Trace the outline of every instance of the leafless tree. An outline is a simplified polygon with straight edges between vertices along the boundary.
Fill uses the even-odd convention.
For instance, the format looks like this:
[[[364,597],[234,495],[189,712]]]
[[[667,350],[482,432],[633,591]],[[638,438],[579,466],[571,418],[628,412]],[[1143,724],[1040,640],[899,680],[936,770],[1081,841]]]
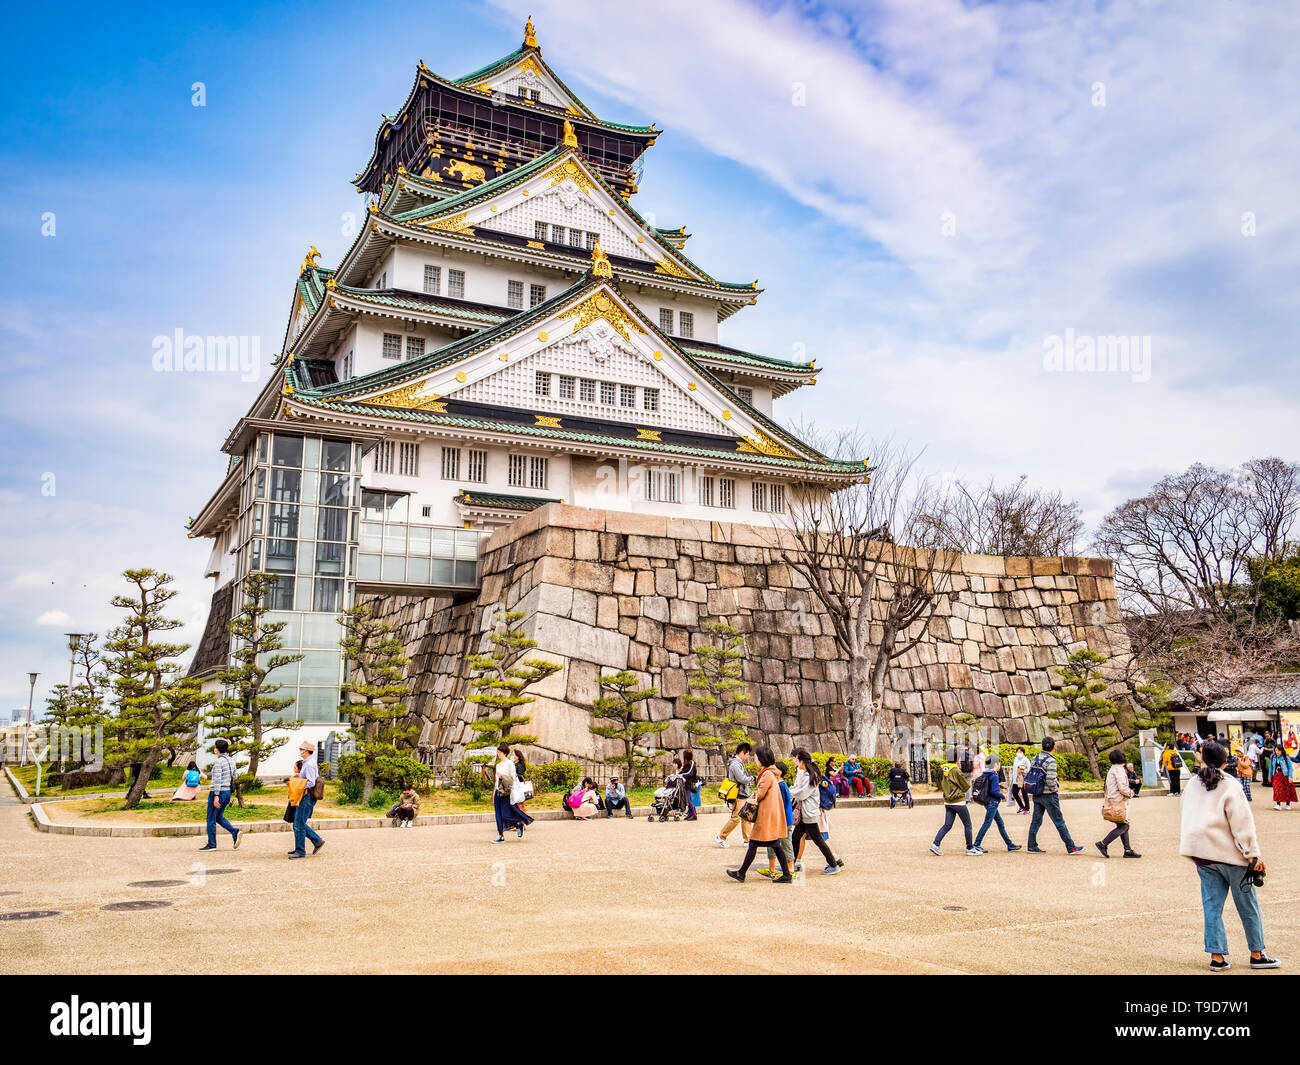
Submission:
[[[1253,560],[1275,560],[1286,554],[1300,503],[1300,466],[1274,457],[1250,461],[1238,470],[1225,471],[1197,463],[1183,473],[1162,478],[1145,496],[1127,501],[1105,517],[1095,538],[1095,553],[1114,560],[1117,588],[1126,607],[1140,614],[1207,610],[1218,615],[1232,612],[1250,628],[1258,615],[1258,595],[1249,592],[1249,563]]]
[[[992,477],[985,484],[973,485],[956,479],[949,494],[942,527],[937,531],[944,546],[956,552],[1008,556],[1053,556],[1074,554],[1076,542],[1083,529],[1079,503],[1064,498],[1060,493],[1033,488],[1023,475],[1011,485],[999,486]]]
[[[849,688],[848,749],[872,756],[882,753],[881,737],[892,733],[892,714],[882,705],[891,663],[918,645],[935,608],[950,590],[950,570],[940,546],[944,499],[934,483],[916,473],[917,455],[888,441],[872,445],[852,431],[827,438],[804,427],[805,440],[811,435],[825,454],[846,458],[868,458],[873,469],[868,482],[831,492],[809,486],[796,494],[791,507],[791,529],[779,538],[781,558],[802,578],[829,620],[834,639],[848,663]]]

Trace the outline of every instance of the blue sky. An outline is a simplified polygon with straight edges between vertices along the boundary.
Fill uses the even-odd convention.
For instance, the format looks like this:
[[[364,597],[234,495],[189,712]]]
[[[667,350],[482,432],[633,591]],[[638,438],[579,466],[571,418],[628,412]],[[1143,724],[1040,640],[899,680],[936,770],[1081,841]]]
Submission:
[[[801,4],[668,0],[649,9],[555,0],[431,5],[380,15],[338,3],[217,7],[64,5],[57,25],[31,7],[10,12],[0,155],[2,250],[11,284],[0,300],[0,346],[10,377],[1,405],[0,510],[7,547],[0,562],[0,713],[26,703],[26,671],[42,672],[36,694],[67,676],[62,631],[107,628],[122,568],[150,563],[177,575],[185,637],[195,638],[207,607],[206,544],[186,540],[182,527],[215,487],[224,463],[217,447],[260,386],[232,375],[155,373],[152,338],[174,332],[260,337],[264,373],[282,338],[295,273],[309,244],[332,264],[347,246],[342,217],[361,205],[348,180],[367,161],[380,116],[403,103],[417,60],[455,77],[514,49],[531,12],[546,58],[599,115],[667,130],[647,156],[637,207],[661,225],[689,227],[691,256],[720,278],[761,281],[764,297],[724,326],[723,341],[778,356],[816,358],[825,373],[778,413],[895,437],[924,449],[928,469],[971,477],[1022,475],[1081,500],[1091,521],[1162,474],[1200,460],[1226,465],[1269,452],[1293,458],[1300,212],[1294,195],[1300,110],[1300,17],[1293,3],[1142,3],[964,4],[941,0]],[[1066,335],[1150,337],[1150,375],[1045,372],[1044,343]],[[192,83],[204,83],[206,106],[191,106]]]

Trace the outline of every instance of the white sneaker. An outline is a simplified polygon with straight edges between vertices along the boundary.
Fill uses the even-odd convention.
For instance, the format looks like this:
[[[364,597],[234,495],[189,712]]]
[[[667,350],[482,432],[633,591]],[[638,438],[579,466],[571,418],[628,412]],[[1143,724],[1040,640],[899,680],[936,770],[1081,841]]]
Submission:
[[[1274,809],[1277,810],[1281,811],[1283,809],[1281,805],[1277,803],[1274,804]]]
[[[802,861],[796,861],[793,866],[793,870],[796,872],[802,872],[804,867]]]
[[[942,856],[942,852],[940,848],[937,844],[932,843],[929,847],[931,853],[937,856]]]
[[[979,856],[984,854],[981,848],[975,847],[971,847],[966,850],[966,856]]]
[[[729,847],[729,843],[724,839],[720,836],[715,836],[715,842],[720,848],[725,848]]]

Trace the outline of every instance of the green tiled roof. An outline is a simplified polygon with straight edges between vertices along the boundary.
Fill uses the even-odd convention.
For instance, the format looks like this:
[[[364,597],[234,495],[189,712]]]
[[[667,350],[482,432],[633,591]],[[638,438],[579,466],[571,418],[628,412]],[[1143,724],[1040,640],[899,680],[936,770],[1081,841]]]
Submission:
[[[530,511],[549,503],[560,502],[558,499],[520,496],[463,489],[455,498],[456,502],[465,505],[524,511]]]
[[[422,299],[416,293],[406,294],[399,290],[374,290],[338,284],[335,292],[354,300],[397,309],[439,314],[484,324],[497,324],[512,316],[491,311],[459,307],[449,301]]]
[[[738,349],[729,349],[721,345],[707,348],[684,342],[677,345],[688,353],[707,359],[745,364],[783,371],[814,374],[818,371],[809,363],[796,363],[748,352]]]

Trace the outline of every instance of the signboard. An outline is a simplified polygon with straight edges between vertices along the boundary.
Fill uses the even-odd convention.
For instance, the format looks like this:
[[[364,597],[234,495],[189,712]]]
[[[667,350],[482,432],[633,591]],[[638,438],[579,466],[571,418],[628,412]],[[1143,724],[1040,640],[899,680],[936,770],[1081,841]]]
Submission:
[[[1143,786],[1154,789],[1158,786],[1158,771],[1161,748],[1157,743],[1155,729],[1142,729],[1138,735],[1141,754]]]
[[[1294,762],[1300,750],[1300,713],[1292,712],[1281,712],[1280,717],[1279,733],[1281,741],[1287,754]],[[1293,764],[1292,780],[1300,779],[1297,775],[1300,771],[1300,765]]]

